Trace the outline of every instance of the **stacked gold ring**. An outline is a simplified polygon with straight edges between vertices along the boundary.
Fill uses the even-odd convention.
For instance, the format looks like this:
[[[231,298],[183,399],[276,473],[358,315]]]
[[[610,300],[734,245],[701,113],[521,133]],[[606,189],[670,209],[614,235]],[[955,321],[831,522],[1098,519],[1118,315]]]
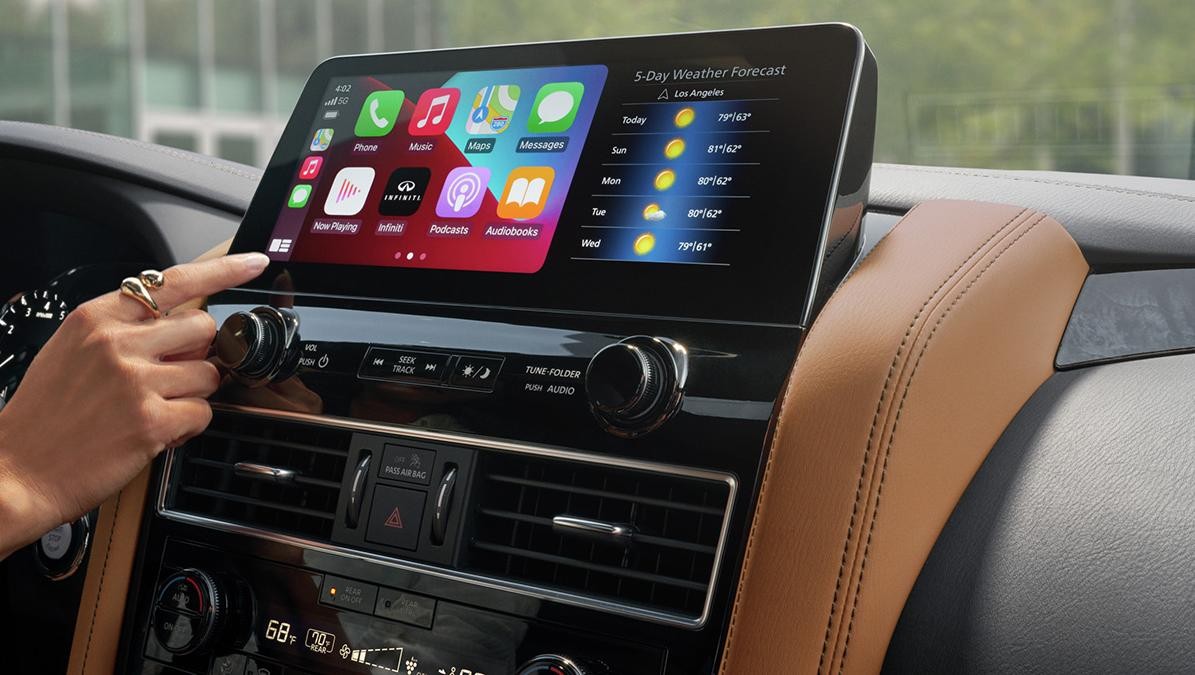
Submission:
[[[162,313],[157,302],[151,294],[150,289],[158,290],[164,286],[165,280],[163,273],[157,270],[143,270],[138,277],[127,277],[121,282],[120,291],[122,295],[132,298],[140,303],[149,310],[155,319],[161,317]]]

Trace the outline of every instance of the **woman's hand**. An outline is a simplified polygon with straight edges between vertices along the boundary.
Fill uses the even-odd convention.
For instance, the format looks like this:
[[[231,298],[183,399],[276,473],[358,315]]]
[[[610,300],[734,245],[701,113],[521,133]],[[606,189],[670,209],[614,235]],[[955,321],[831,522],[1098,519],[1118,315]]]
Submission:
[[[196,308],[164,314],[182,304],[243,283],[259,275],[269,262],[263,254],[245,254],[176,266],[165,271],[165,286],[152,292],[164,316],[154,320],[145,306],[114,291],[76,308],[32,362],[15,396],[0,412],[0,558],[61,523],[70,521],[93,509],[135,477],[160,452],[201,432],[212,419],[207,397],[216,391],[221,377],[215,366],[204,359],[217,327],[209,314]]]

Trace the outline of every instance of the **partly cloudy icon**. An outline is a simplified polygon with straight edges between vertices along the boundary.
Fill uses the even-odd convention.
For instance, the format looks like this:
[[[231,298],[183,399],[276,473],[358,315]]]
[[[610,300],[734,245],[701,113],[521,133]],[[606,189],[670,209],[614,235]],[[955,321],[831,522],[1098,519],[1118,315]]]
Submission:
[[[653,222],[662,221],[666,216],[666,212],[656,203],[650,203],[643,209],[643,218],[648,221]]]

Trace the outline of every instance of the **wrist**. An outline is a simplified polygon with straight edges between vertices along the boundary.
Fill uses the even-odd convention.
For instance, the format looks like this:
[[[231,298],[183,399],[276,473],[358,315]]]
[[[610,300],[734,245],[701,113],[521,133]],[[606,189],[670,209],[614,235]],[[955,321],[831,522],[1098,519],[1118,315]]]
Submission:
[[[46,511],[39,494],[21,475],[19,468],[13,466],[11,448],[10,439],[0,426],[0,561],[18,549],[33,541],[41,534],[39,521],[45,516]]]

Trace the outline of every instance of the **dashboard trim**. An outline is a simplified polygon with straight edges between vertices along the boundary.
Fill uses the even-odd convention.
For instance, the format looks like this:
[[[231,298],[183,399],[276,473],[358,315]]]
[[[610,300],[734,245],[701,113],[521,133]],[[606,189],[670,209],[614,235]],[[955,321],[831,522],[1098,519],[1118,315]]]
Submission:
[[[807,328],[811,322],[818,297],[818,292],[834,217],[838,210],[838,204],[842,196],[839,192],[846,154],[867,52],[866,42],[860,30],[852,24],[842,24],[853,30],[857,38],[857,50],[850,88],[832,176],[825,206],[823,219],[808,292],[798,325],[803,328]]]
[[[349,558],[521,595],[694,630],[704,627],[709,619],[729,533],[739,481],[733,474],[621,457],[613,457],[546,446],[335,417],[230,404],[212,403],[214,409],[272,419],[336,427],[360,432],[402,436],[418,440],[455,444],[473,448],[549,457],[592,464],[599,464],[722,482],[728,486],[727,506],[721,522],[718,542],[701,613],[695,618],[528,584],[421,563],[279,533],[241,524],[173,510],[166,506],[169,480],[175,457],[175,448],[168,449],[154,509],[161,518],[314,550]]]

